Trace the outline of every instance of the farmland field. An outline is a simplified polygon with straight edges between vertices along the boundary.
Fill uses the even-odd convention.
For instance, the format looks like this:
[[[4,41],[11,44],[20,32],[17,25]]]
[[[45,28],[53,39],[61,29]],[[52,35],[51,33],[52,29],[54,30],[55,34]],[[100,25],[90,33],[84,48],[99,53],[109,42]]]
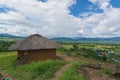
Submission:
[[[17,41],[23,39],[21,38],[14,38],[4,37],[0,37],[0,40],[3,41]]]

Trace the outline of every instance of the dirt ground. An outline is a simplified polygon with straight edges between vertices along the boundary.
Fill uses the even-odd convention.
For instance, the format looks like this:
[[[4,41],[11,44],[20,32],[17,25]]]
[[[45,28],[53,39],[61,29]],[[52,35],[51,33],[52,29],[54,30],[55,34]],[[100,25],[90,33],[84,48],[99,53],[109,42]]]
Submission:
[[[92,65],[88,64],[90,65],[84,65],[80,68],[80,72],[83,73],[85,80],[120,80],[120,78],[117,78],[120,76],[119,74],[118,77],[115,77],[114,74],[112,76],[105,74],[101,74],[100,72],[103,67],[102,67],[99,65],[100,66],[96,65]],[[105,67],[104,66],[104,68],[105,68]],[[114,69],[113,68],[113,70],[114,70]]]
[[[3,77],[4,78],[9,78],[9,80],[14,80],[10,75],[2,72],[1,74]],[[1,80],[1,79],[0,78],[0,80]]]

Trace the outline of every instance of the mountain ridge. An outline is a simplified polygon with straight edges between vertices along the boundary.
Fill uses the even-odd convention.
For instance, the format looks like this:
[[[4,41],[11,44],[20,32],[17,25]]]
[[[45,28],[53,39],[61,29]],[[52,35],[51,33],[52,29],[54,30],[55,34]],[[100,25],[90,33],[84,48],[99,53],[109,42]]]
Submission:
[[[0,37],[4,37],[13,38],[25,38],[21,36],[17,36],[10,34],[6,33],[4,34],[0,34]]]
[[[118,44],[119,43],[120,45],[120,37],[116,37],[108,38],[89,38],[85,37],[73,38],[67,38],[63,37],[65,38],[60,37],[56,38],[53,38],[51,39],[57,42],[69,42],[67,43],[71,42],[75,43],[73,42],[88,42],[101,43],[117,43]]]
[[[92,42],[97,43],[111,43],[120,44],[120,37],[116,37],[106,38],[96,38],[82,37],[75,37],[71,38],[67,37],[57,37],[53,38],[48,38],[50,39],[57,42],[61,42],[65,43],[63,42],[68,43],[73,43],[77,42],[75,43],[84,42],[91,42],[94,43]],[[13,38],[26,38],[21,36],[16,36],[9,34],[0,34],[0,37]]]

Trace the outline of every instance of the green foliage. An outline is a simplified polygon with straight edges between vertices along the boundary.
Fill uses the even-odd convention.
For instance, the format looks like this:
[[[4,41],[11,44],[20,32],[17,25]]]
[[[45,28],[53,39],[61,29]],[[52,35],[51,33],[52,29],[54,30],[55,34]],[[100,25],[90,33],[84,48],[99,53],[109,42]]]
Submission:
[[[8,48],[14,43],[16,42],[14,41],[0,41],[0,52],[7,51],[8,51]]]
[[[118,44],[104,44],[100,43],[102,44],[98,43],[65,43],[67,44],[63,43],[65,44],[62,43],[63,47],[61,51],[68,55],[73,55],[79,57],[84,57],[93,59],[101,61],[106,61],[113,62],[112,59],[112,58],[116,58],[120,57],[120,54],[119,56],[120,52],[120,45]],[[108,52],[110,52],[119,53],[118,55],[114,54],[108,54]],[[105,55],[103,54],[101,53],[105,53]]]
[[[74,56],[75,55],[78,55],[79,53],[79,44],[76,43],[71,46],[73,47],[69,49],[69,52],[72,52]],[[70,55],[71,55],[71,54],[70,53]]]
[[[68,49],[72,48],[72,44],[68,44],[66,45],[65,43],[61,43],[62,47],[62,48],[57,49],[58,52],[69,52],[70,50]]]
[[[73,51],[78,51],[79,49],[79,45],[75,43],[75,44],[72,45],[72,48],[70,48],[70,51],[75,52]]]
[[[76,51],[79,50],[79,45],[77,44],[73,44],[73,46],[72,50]]]
[[[85,54],[81,55],[87,58],[90,58],[102,61],[106,61],[107,59],[108,58],[104,55],[105,56],[99,56],[99,55],[102,51],[103,50],[99,50],[99,52],[91,48],[84,48],[80,49],[84,52],[85,52]]]
[[[63,48],[61,48],[56,50],[59,52],[69,52],[69,49]]]

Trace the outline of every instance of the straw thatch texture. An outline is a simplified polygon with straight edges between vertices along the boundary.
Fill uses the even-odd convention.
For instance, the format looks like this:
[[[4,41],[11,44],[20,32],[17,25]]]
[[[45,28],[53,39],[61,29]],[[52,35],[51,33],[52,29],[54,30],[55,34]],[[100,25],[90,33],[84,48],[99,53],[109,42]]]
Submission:
[[[61,46],[61,45],[57,43],[47,39],[48,38],[46,38],[42,36],[37,34],[34,34],[30,36],[20,41],[19,41],[11,46],[9,49],[10,50],[32,50],[45,49],[54,49],[62,47]]]

